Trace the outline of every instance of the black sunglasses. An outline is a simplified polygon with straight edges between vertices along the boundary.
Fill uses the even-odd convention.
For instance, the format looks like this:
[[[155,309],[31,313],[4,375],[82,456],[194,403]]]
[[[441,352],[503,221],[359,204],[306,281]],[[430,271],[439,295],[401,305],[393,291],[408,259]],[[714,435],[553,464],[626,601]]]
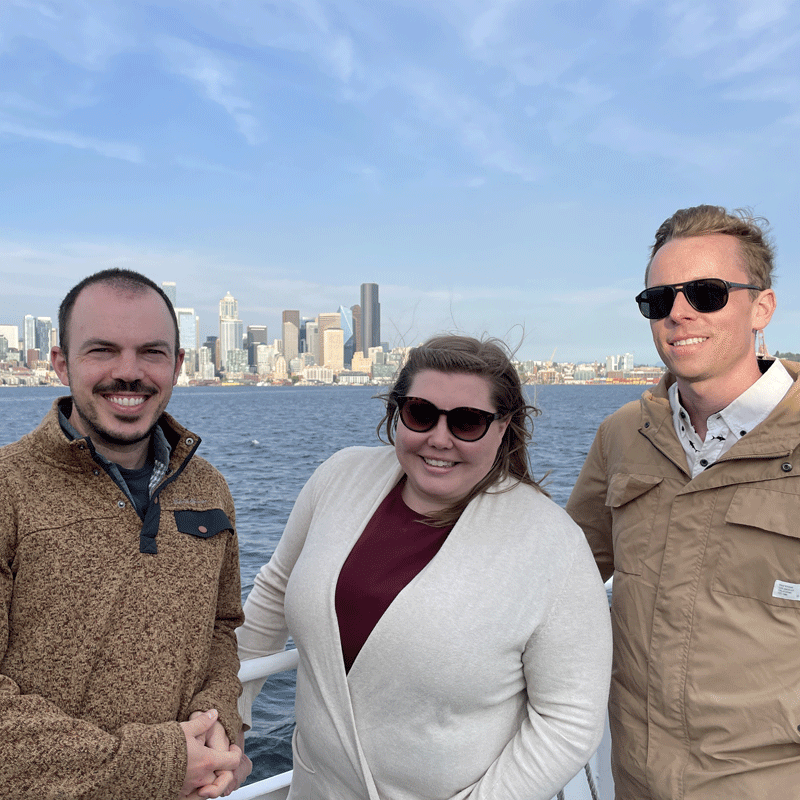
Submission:
[[[749,284],[735,283],[716,278],[708,278],[689,281],[684,283],[652,287],[642,291],[635,299],[643,316],[651,320],[658,320],[667,317],[671,311],[678,292],[683,292],[692,307],[700,313],[709,313],[721,310],[728,302],[730,289],[752,289],[761,291],[760,287]]]
[[[432,403],[421,398],[403,396],[396,399],[400,418],[405,427],[414,432],[421,433],[433,429],[441,416],[445,415],[449,431],[457,439],[470,442],[478,441],[485,436],[492,422],[503,417],[501,413],[493,413],[470,407],[459,407],[446,411],[439,409]]]

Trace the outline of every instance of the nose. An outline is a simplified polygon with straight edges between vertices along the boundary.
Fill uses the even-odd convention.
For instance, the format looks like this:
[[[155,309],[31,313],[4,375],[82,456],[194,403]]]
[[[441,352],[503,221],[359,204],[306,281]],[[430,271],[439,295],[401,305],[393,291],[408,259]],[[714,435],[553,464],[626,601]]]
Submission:
[[[143,370],[137,352],[122,350],[114,360],[112,371],[112,377],[119,380],[123,380],[129,382],[140,379],[143,375]]]
[[[428,432],[428,441],[431,446],[441,449],[445,449],[452,446],[452,436],[447,426],[447,421],[446,417],[443,413],[439,418],[436,425]]]
[[[677,291],[669,317],[670,319],[677,321],[692,317],[697,314],[696,310],[690,304],[682,288]]]

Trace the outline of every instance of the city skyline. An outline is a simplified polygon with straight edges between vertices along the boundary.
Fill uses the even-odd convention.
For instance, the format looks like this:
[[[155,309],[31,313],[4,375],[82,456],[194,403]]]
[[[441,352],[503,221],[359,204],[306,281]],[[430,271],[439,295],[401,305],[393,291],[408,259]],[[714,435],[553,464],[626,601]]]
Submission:
[[[383,340],[395,346],[445,331],[501,337],[524,359],[594,360],[628,349],[643,363],[657,360],[648,325],[632,300],[642,287],[648,250],[658,226],[677,209],[704,203],[748,208],[770,220],[777,247],[777,311],[766,333],[768,349],[794,350],[800,324],[800,199],[795,167],[800,161],[800,0],[713,2],[595,0],[567,3],[316,0],[310,3],[164,0],[156,5],[124,0],[4,0],[2,11],[0,130],[4,177],[0,190],[0,320],[21,324],[21,312],[53,317],[63,295],[84,276],[119,265],[179,286],[179,306],[196,309],[205,336],[226,290],[238,296],[243,324],[266,324],[277,338],[283,309],[299,309],[305,315],[359,304],[359,284],[369,280],[382,286]]]

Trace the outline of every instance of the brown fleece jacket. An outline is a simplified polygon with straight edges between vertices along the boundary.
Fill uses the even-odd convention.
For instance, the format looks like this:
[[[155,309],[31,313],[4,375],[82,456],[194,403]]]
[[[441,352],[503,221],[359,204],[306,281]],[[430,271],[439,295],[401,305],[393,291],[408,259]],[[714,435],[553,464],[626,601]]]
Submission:
[[[63,800],[175,800],[182,786],[187,766],[185,738],[179,724],[193,712],[216,708],[232,742],[241,724],[235,705],[240,689],[234,630],[242,621],[238,553],[233,502],[223,477],[203,459],[192,455],[200,440],[164,413],[159,423],[172,447],[170,468],[150,501],[158,506],[146,518],[158,552],[141,552],[143,522],[123,492],[94,459],[88,439],[67,440],[58,422],[57,402],[39,427],[16,443],[0,448],[0,797]]]

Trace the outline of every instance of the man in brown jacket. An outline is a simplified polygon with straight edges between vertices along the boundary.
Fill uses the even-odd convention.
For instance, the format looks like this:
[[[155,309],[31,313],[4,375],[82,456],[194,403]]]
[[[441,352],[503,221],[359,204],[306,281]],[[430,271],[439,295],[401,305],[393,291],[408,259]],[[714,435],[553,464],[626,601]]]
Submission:
[[[59,315],[61,346],[52,349],[53,366],[72,394],[60,399],[37,429],[0,453],[0,798],[59,798],[65,800],[167,800],[216,797],[234,787],[248,764],[236,742],[242,726],[235,704],[240,691],[234,630],[242,621],[237,544],[233,503],[225,481],[209,463],[194,455],[200,440],[164,412],[183,362],[174,310],[165,294],[148,278],[126,270],[107,270],[83,280],[64,298]]]
[[[604,580],[613,575],[614,665],[609,709],[613,744],[613,767],[617,800],[749,800],[798,797],[800,761],[800,364],[756,357],[755,337],[769,322],[777,304],[771,285],[774,252],[759,222],[744,212],[729,213],[719,207],[701,206],[678,211],[659,228],[637,304],[650,323],[655,345],[668,370],[662,382],[603,421],[566,508],[586,533]]]

